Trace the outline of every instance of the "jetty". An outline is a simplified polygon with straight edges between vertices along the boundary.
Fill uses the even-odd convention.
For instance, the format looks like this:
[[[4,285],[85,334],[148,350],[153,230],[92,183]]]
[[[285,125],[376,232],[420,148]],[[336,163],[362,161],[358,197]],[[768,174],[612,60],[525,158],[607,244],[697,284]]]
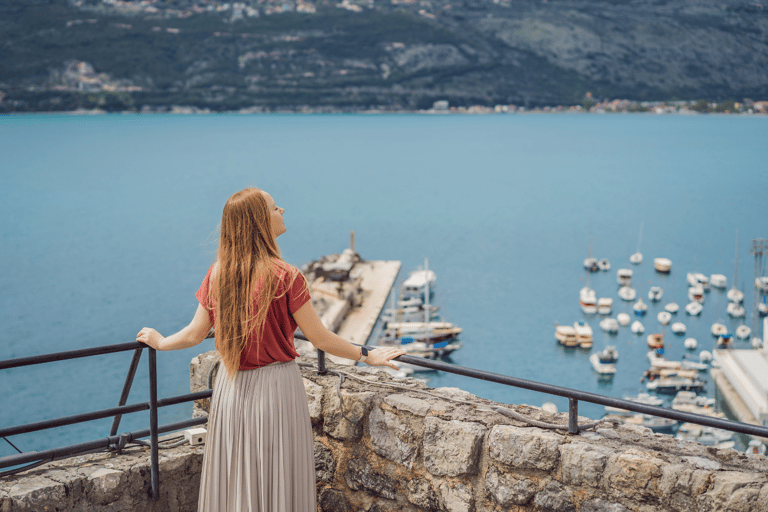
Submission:
[[[340,253],[324,256],[303,266],[302,271],[308,282],[313,305],[325,326],[330,330],[350,342],[361,345],[367,345],[393,287],[401,267],[401,261],[374,261],[364,260],[355,250],[355,235],[353,231],[350,235],[350,246]],[[310,355],[317,352],[309,342],[296,339],[296,347],[301,355]],[[354,365],[355,361],[330,355],[326,357],[339,364]]]
[[[768,347],[758,350],[747,350],[725,349],[713,351],[713,357],[719,368],[712,368],[711,373],[718,390],[736,419],[741,422],[764,426],[768,426]],[[768,332],[768,319],[764,319],[764,332]],[[764,442],[768,440],[764,438],[754,438]]]

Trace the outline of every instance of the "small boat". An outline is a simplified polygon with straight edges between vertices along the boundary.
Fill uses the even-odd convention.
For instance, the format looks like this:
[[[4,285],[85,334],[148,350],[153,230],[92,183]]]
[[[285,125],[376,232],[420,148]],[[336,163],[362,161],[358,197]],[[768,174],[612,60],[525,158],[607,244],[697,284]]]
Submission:
[[[425,268],[416,270],[410,273],[409,277],[403,282],[402,289],[402,294],[403,298],[417,298],[423,300],[428,289],[431,297],[434,293],[434,289],[436,278],[436,274],[427,268],[427,263],[425,260]]]
[[[653,286],[649,289],[648,296],[649,300],[652,302],[656,302],[660,300],[663,294],[663,291],[661,287],[657,286]]]
[[[737,318],[743,318],[746,312],[744,307],[738,303],[734,302],[729,302],[726,308],[726,312],[732,317]]]
[[[724,334],[718,337],[716,342],[717,348],[729,348],[732,344],[732,335],[730,334]]]
[[[666,311],[662,311],[658,313],[657,318],[659,322],[663,325],[667,325],[671,320],[671,314]]]
[[[763,347],[763,341],[760,337],[756,337],[756,336],[751,338],[750,344],[753,349],[759,349]]]
[[[617,320],[621,326],[625,326],[629,325],[631,318],[627,313],[622,313],[617,314]]]
[[[734,433],[720,429],[688,423],[684,423],[679,426],[675,439],[696,442],[705,446],[709,446],[720,449],[735,447]]]
[[[716,400],[716,398],[699,395],[692,391],[679,391],[671,402],[673,407],[681,405],[692,405],[703,408],[714,407]]]
[[[635,313],[635,315],[639,316],[643,316],[646,314],[647,310],[647,305],[641,300],[643,299],[638,299],[636,303],[633,305],[633,309]]]
[[[600,327],[605,331],[609,333],[613,334],[617,333],[619,329],[619,325],[616,319],[612,318],[604,318],[600,323]]]
[[[708,363],[712,361],[712,357],[713,357],[711,352],[706,350],[700,351],[699,358],[702,363]]]
[[[610,314],[612,310],[613,300],[612,298],[600,298],[597,302],[597,313],[604,315]]]
[[[686,280],[691,287],[698,286],[702,286],[702,288],[707,289],[709,288],[710,280],[704,274],[700,273],[688,273],[686,276]]]
[[[720,289],[725,289],[727,285],[727,279],[725,275],[721,274],[712,274],[710,277],[710,282],[711,286]]]
[[[429,310],[429,319],[434,320],[438,319],[437,314],[439,310],[439,306],[433,306],[429,305],[427,310],[424,306],[413,306],[390,309],[385,310],[381,317],[381,318],[385,325],[389,322],[393,321],[402,322],[408,322],[421,321],[425,319],[425,315]]]
[[[578,343],[581,348],[588,348],[592,347],[593,341],[593,332],[591,327],[586,322],[582,321],[578,321],[574,323],[574,327]]]
[[[755,286],[760,292],[764,293],[768,293],[768,276],[764,276],[760,277],[755,278]]]
[[[655,333],[647,336],[647,344],[649,348],[656,349],[663,348],[664,346],[663,334]]]
[[[737,289],[738,288],[733,287],[728,291],[726,295],[729,300],[733,302],[739,303],[743,302],[744,298],[744,293]]]
[[[646,383],[646,388],[650,391],[662,394],[675,394],[681,391],[702,391],[706,383],[702,380],[676,376],[662,377],[654,379]]]
[[[681,322],[676,322],[671,325],[671,329],[674,334],[683,336],[686,332],[686,325]]]
[[[766,445],[757,439],[753,439],[749,441],[746,451],[746,455],[766,455]]]
[[[607,271],[606,272],[610,270],[610,264],[608,259],[602,258],[597,263],[599,270],[603,271]]]
[[[632,323],[631,328],[632,332],[639,335],[643,333],[644,331],[644,327],[642,323],[638,320],[637,320]]]
[[[671,260],[667,258],[654,258],[654,267],[657,272],[664,273],[670,273],[672,264]]]
[[[748,338],[751,334],[751,328],[745,325],[740,325],[735,329],[735,333],[738,338],[743,340]]]
[[[439,342],[456,339],[463,329],[449,322],[437,321],[431,321],[429,322],[389,322],[384,332],[384,339],[398,339],[405,338],[430,343]]]
[[[643,224],[641,223],[640,231],[639,233],[636,253],[632,254],[629,258],[630,263],[637,265],[642,263],[643,257],[640,251],[640,243],[642,238]]]
[[[687,314],[693,316],[699,315],[703,309],[703,307],[701,303],[694,301],[686,305],[685,309]]]
[[[686,349],[691,350],[695,350],[697,347],[697,340],[694,338],[688,338],[684,341],[684,345]]]
[[[633,272],[631,269],[619,269],[617,272],[617,283],[622,286],[626,285],[630,285],[632,280]]]
[[[616,373],[616,366],[612,363],[601,363],[599,357],[597,353],[591,354],[589,359],[594,369],[598,374],[603,375],[612,375]]]
[[[632,288],[628,286],[623,286],[618,290],[618,294],[620,298],[626,301],[633,301],[636,297],[636,291]]]
[[[759,316],[763,317],[768,316],[768,303],[764,302],[759,302],[757,306],[757,309]]]
[[[610,345],[601,351],[597,353],[600,363],[604,364],[608,364],[617,362],[619,357],[617,349],[614,345]]]
[[[664,307],[665,310],[672,314],[676,314],[679,310],[679,306],[676,302],[667,303]]]
[[[562,325],[556,325],[555,336],[556,340],[562,345],[569,347],[575,347],[579,346],[579,342],[576,329],[572,326]]]
[[[580,304],[583,312],[587,314],[593,314],[597,312],[596,301],[596,293],[587,285],[580,290]]]
[[[713,336],[717,337],[720,336],[727,334],[727,328],[724,324],[718,323],[714,323],[711,328],[711,332]]]
[[[690,301],[695,301],[703,304],[705,299],[703,286],[699,285],[689,287],[688,292],[688,297]]]
[[[590,272],[595,272],[599,269],[598,264],[598,260],[593,257],[589,257],[584,260],[583,264],[586,270]]]

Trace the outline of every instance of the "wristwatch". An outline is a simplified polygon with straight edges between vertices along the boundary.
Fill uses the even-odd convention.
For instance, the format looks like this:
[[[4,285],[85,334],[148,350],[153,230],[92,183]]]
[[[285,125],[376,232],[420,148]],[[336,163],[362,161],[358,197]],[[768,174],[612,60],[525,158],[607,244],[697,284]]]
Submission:
[[[358,361],[366,362],[367,357],[369,352],[368,351],[368,350],[365,346],[361,346],[361,356],[359,360]]]

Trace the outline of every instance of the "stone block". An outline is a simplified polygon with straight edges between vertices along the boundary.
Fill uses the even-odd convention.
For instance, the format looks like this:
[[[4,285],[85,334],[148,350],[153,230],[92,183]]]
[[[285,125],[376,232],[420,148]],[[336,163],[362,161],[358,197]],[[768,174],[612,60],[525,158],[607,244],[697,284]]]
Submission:
[[[395,500],[397,493],[397,488],[394,480],[388,476],[378,473],[363,459],[356,458],[349,461],[344,475],[345,481],[348,487],[353,490],[358,490],[363,489],[383,498]]]
[[[429,403],[420,399],[401,394],[387,396],[384,400],[386,404],[400,411],[405,411],[418,416],[425,417],[428,413],[431,407]]]
[[[611,503],[601,499],[597,498],[595,499],[588,500],[581,504],[580,512],[629,512],[629,509],[618,503]]]
[[[485,478],[485,487],[497,503],[506,508],[512,505],[526,505],[536,493],[536,485],[531,479],[519,478],[502,472],[492,466],[487,472]]]
[[[438,510],[440,507],[440,501],[430,482],[426,480],[417,479],[415,480],[409,480],[405,485],[405,490],[408,501],[423,510]]]
[[[303,377],[303,382],[307,396],[309,412],[312,425],[315,426],[319,425],[322,421],[323,415],[323,397],[324,391],[322,387]]]
[[[573,493],[567,488],[563,486],[557,481],[548,481],[542,489],[538,492],[534,498],[534,504],[538,510],[542,510],[556,512],[571,512],[577,509],[572,501]]]
[[[418,456],[419,448],[418,441],[409,423],[393,413],[377,407],[372,410],[369,416],[369,429],[371,444],[374,452],[383,457],[398,463],[411,470]]]
[[[563,436],[555,433],[537,428],[524,428],[505,425],[500,425],[492,428],[489,438],[489,449],[491,458],[508,466],[523,469],[534,469],[546,471],[553,470],[557,465],[560,456],[559,447],[563,440]]]
[[[354,508],[350,504],[345,495],[339,491],[331,489],[325,489],[320,493],[318,501],[320,512],[353,512]]]
[[[474,503],[473,490],[468,484],[456,483],[450,483],[446,481],[439,486],[444,508],[449,512],[474,512]]]
[[[106,468],[100,468],[89,475],[87,486],[86,495],[89,502],[99,505],[106,505],[118,500],[120,496],[122,488],[125,484],[125,472]]]
[[[666,462],[657,458],[651,453],[633,449],[629,449],[608,463],[603,479],[605,487],[615,490],[619,490],[628,497],[634,499],[648,499],[658,497],[660,482],[660,478],[662,474],[661,468]]]
[[[423,444],[425,466],[430,473],[437,476],[457,476],[463,474],[476,474],[478,470],[478,463],[480,452],[487,428],[474,422],[452,421],[445,421],[435,417],[428,417],[425,422]]]
[[[559,446],[562,470],[562,483],[581,486],[585,485],[593,487],[597,487],[606,464],[613,451],[608,448],[598,445],[583,443],[570,443]]]
[[[759,488],[748,488],[744,487],[735,491],[729,498],[725,509],[729,512],[754,512],[759,505],[758,498],[760,490]]]
[[[714,473],[710,490],[705,495],[710,498],[715,507],[721,508],[725,510],[753,510],[757,507],[756,503],[752,508],[743,508],[748,501],[756,502],[761,487],[766,484],[766,475],[754,473],[731,471],[722,471]],[[737,500],[731,504],[731,500],[737,498]]]
[[[716,461],[704,457],[688,456],[683,456],[682,459],[692,465],[700,469],[717,471],[722,468],[722,464]]]
[[[757,507],[758,512],[768,512],[768,484],[765,484],[760,491],[757,502],[758,502],[758,509]]]
[[[9,489],[8,496],[13,504],[12,511],[27,512],[41,512],[53,511],[66,508],[67,498],[67,488],[62,484],[41,476],[32,476],[19,481]]]
[[[355,440],[360,438],[362,431],[362,421],[370,405],[374,393],[370,392],[355,393],[344,390],[341,391],[341,399],[334,388],[326,390],[323,408],[323,432],[336,439],[343,440]]]
[[[327,483],[332,481],[335,475],[336,463],[331,449],[319,442],[315,441],[314,444],[314,454],[316,477],[317,481],[321,483]]]

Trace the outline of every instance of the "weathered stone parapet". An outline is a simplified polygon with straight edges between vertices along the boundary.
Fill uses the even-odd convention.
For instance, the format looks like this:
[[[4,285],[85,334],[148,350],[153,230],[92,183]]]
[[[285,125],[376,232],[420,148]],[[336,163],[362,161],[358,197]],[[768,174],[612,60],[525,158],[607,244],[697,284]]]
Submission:
[[[417,379],[393,379],[388,373],[367,367],[329,366],[329,374],[319,376],[313,359],[300,359],[313,429],[319,507],[321,512],[414,512],[424,510],[446,512],[554,511],[561,512],[768,512],[768,458],[676,440],[637,426],[606,427],[576,435],[535,427],[491,410],[497,404],[454,388],[431,389]],[[149,500],[149,454],[145,448],[131,448],[122,455],[94,455],[50,464],[0,481],[0,512],[33,511],[195,511],[203,447],[187,446],[161,451],[161,501]],[[206,390],[215,355],[209,352],[192,360],[192,391]],[[552,414],[535,407],[505,405],[537,421],[567,425],[567,413]],[[339,377],[335,371],[350,373],[338,391]],[[210,404],[203,400],[195,408],[203,415]]]

